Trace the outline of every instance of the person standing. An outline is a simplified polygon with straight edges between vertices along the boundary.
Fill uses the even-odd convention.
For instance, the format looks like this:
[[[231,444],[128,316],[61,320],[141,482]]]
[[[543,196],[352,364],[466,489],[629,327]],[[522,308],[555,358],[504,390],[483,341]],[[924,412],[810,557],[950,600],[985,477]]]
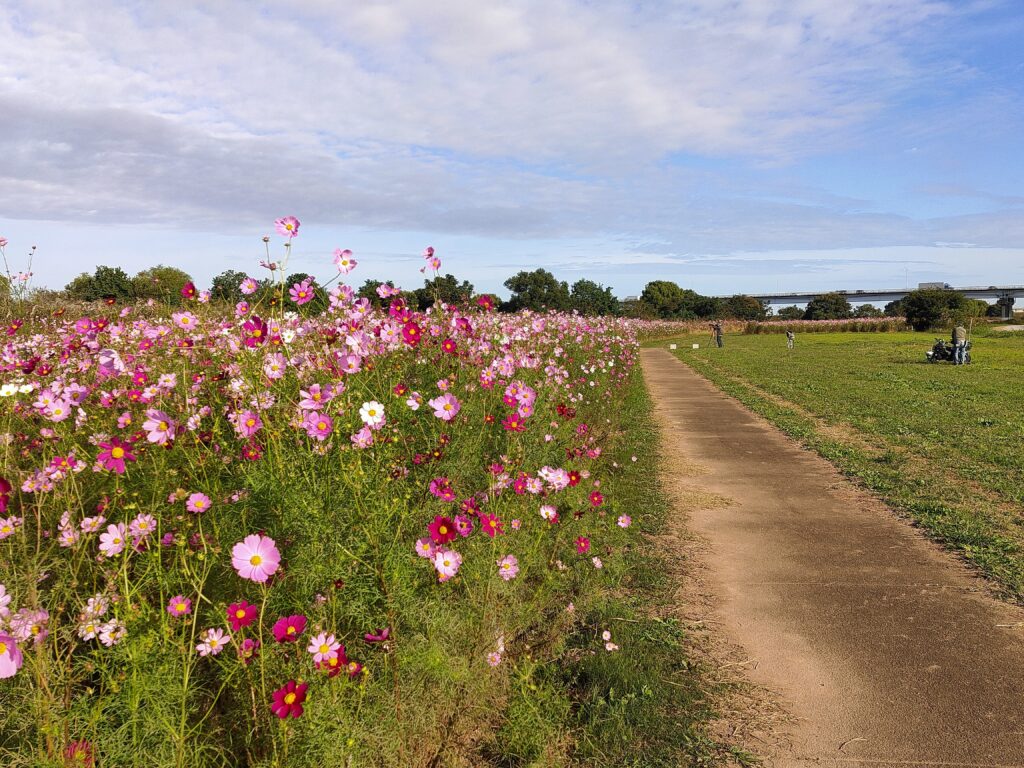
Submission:
[[[787,344],[787,348],[791,350],[794,349],[795,343],[795,333],[791,330],[787,330],[786,333]]]
[[[718,348],[724,347],[723,331],[721,323],[722,322],[716,321],[712,324],[712,334]]]
[[[953,357],[953,361],[954,365],[963,365],[965,362],[967,337],[967,331],[962,324],[957,324],[952,331]]]

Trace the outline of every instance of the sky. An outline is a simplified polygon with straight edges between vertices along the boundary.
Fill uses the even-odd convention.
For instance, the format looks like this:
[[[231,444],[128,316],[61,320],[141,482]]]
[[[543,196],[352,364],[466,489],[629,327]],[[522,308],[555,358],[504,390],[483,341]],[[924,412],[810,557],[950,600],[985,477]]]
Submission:
[[[649,280],[665,279],[707,294],[902,287],[929,280],[964,285],[1024,284],[1024,3],[1019,0],[692,0],[681,2],[530,0],[512,3],[471,0],[212,2],[5,0],[0,9],[0,229],[13,270],[35,244],[34,284],[56,288],[99,264],[123,266],[130,274],[158,263],[182,267],[202,285],[227,268],[258,275],[268,233],[274,258],[282,254],[273,219],[292,214],[302,221],[288,269],[333,278],[332,250],[350,247],[360,265],[348,280],[390,279],[406,289],[421,285],[421,251],[433,245],[447,271],[485,291],[504,293],[503,280],[522,269],[545,268],[571,283],[584,277],[612,287],[618,296],[636,295]]]

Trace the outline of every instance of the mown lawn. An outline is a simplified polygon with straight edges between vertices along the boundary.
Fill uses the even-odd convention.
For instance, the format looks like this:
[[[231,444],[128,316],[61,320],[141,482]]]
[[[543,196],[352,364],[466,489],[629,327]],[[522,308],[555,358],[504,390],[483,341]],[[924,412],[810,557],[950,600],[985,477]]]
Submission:
[[[659,345],[678,342],[678,358],[841,468],[979,566],[1016,599],[1024,596],[1024,382],[1024,334],[976,337],[972,365],[927,364],[924,354],[935,340],[932,334],[898,333],[890,334],[799,334],[794,351],[789,352],[783,335],[728,335],[724,349],[713,348],[705,335],[657,341]]]

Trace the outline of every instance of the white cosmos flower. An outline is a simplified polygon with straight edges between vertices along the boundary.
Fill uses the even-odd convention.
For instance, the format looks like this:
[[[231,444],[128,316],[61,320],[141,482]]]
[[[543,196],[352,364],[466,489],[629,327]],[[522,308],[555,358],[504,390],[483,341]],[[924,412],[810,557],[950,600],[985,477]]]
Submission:
[[[384,406],[376,401],[364,402],[359,412],[360,417],[366,426],[376,426],[383,422],[385,417]]]

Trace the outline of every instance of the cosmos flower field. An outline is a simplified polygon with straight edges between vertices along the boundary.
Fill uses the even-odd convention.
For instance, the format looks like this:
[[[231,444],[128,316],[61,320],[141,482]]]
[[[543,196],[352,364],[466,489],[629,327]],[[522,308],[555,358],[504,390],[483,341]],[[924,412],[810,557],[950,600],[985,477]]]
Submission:
[[[637,359],[636,331],[627,321],[562,314],[497,314],[489,298],[415,312],[386,284],[372,303],[343,282],[356,265],[351,253],[338,250],[325,283],[283,284],[284,264],[269,264],[276,291],[257,293],[259,274],[240,286],[253,300],[229,306],[189,284],[180,306],[96,304],[81,312],[36,313],[8,325],[0,357],[0,752],[3,765],[277,765],[470,765],[502,722],[510,696],[579,624],[577,605],[614,570],[636,510],[618,508],[604,453],[615,436],[608,424]],[[593,654],[619,650],[608,627],[584,627]],[[278,221],[285,254],[298,233],[298,220]],[[428,248],[425,268],[437,271],[441,262]],[[310,310],[319,295],[327,311]]]

